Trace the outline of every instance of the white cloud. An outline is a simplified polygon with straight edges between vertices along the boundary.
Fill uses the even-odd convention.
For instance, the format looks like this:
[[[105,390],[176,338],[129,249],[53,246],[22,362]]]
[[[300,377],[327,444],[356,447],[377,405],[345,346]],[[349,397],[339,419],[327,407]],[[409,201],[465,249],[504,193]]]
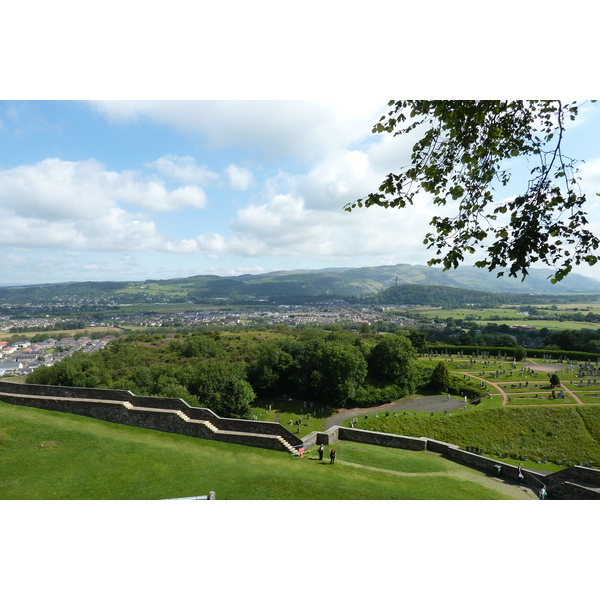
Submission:
[[[149,120],[176,128],[187,133],[201,134],[214,148],[244,148],[254,152],[258,151],[272,159],[292,157],[298,160],[312,162],[335,149],[347,146],[369,137],[373,125],[386,110],[386,99],[345,99],[337,101],[166,101],[100,101],[91,103],[95,109],[110,120],[124,122],[138,120]]]
[[[600,158],[595,158],[584,163],[580,168],[580,175],[582,179],[581,184],[583,190],[591,199],[596,193],[600,193]]]
[[[81,250],[90,249],[120,249],[145,250],[162,247],[163,240],[154,222],[146,215],[129,212],[119,205],[126,203],[154,211],[170,211],[189,208],[201,209],[206,206],[206,195],[202,189],[192,184],[169,191],[163,182],[155,178],[147,178],[133,171],[114,172],[105,170],[101,164],[94,160],[71,162],[53,158],[31,165],[24,165],[0,171],[0,215],[3,225],[3,245],[15,247],[60,248]]]
[[[306,205],[312,208],[323,210],[341,211],[346,204],[376,189],[380,185],[382,177],[374,172],[368,154],[357,150],[342,150],[329,155],[304,176],[296,178],[297,183],[296,192],[305,199]]]
[[[155,169],[164,176],[175,179],[184,183],[193,183],[201,185],[205,185],[218,182],[219,178],[218,174],[212,171],[207,167],[202,165],[198,165],[193,157],[187,156],[166,155],[146,165],[147,166]]]
[[[104,170],[103,166],[93,159],[76,162],[64,161],[57,158],[50,158],[32,165],[24,165],[0,171],[0,201],[3,207],[12,209],[18,215],[50,220],[94,218],[103,214],[119,202],[126,202],[157,211],[177,210],[188,207],[203,208],[207,202],[204,192],[196,186],[187,186],[170,191],[160,179],[148,178],[134,171],[117,172]]]
[[[413,207],[402,210],[375,207],[347,213],[343,211],[323,211],[307,206],[301,198],[288,194],[279,194],[263,204],[252,204],[239,211],[230,236],[214,233],[205,233],[192,239],[168,245],[168,251],[183,253],[199,253],[210,259],[222,259],[228,256],[247,257],[300,257],[306,261],[319,261],[342,265],[346,264],[365,265],[388,263],[425,263],[430,254],[422,243],[429,222],[437,210],[428,199],[418,199]]]
[[[225,173],[228,179],[229,186],[234,189],[243,191],[248,189],[254,185],[254,178],[251,172],[247,169],[231,164],[225,169]]]

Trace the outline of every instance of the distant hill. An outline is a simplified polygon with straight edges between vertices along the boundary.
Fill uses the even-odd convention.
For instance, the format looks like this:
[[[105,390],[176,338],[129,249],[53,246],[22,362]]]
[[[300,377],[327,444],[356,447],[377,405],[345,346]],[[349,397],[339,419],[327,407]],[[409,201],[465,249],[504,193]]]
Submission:
[[[550,283],[551,269],[532,269],[525,281],[507,277],[497,277],[486,270],[463,266],[455,270],[445,272],[438,268],[417,265],[397,264],[399,265],[355,268],[331,268],[316,270],[279,271],[258,275],[245,275],[230,277],[202,275],[184,278],[125,282],[76,282],[56,284],[0,287],[0,302],[29,302],[71,297],[95,299],[119,297],[120,301],[139,302],[189,300],[204,303],[214,299],[223,302],[266,301],[286,303],[300,303],[314,297],[372,297],[392,288],[407,286],[411,289],[401,292],[397,288],[379,296],[378,301],[400,302],[409,295],[417,293],[433,299],[441,294],[440,287],[455,288],[452,294],[457,300],[460,296],[456,289],[479,292],[478,301],[485,299],[483,294],[515,295],[600,294],[600,281],[576,274],[571,274],[555,286]]]
[[[545,294],[568,293],[600,293],[600,281],[576,274],[571,274],[562,281],[554,285],[549,282],[554,273],[551,269],[532,269],[525,281],[505,276],[501,277],[482,269],[464,266],[452,271],[444,271],[440,268],[403,264],[392,266],[292,271],[280,271],[259,275],[243,275],[236,278],[254,286],[269,284],[294,284],[297,290],[304,289],[306,293],[356,295],[374,294],[397,284],[416,284],[430,286],[447,286],[479,291],[497,293],[534,293]]]

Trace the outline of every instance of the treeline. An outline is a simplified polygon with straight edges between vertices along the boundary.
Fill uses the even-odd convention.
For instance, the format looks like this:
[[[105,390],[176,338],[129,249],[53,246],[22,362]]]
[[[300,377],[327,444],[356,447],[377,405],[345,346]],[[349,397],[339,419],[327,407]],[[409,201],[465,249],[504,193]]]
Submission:
[[[115,282],[82,282],[80,283],[70,283],[24,286],[0,286],[0,301],[16,303],[16,302],[29,303],[59,298],[94,298],[100,295],[112,292],[123,287],[123,283]]]
[[[456,393],[475,395],[478,387],[465,380],[441,380],[434,376],[435,363],[419,361],[409,335],[398,333],[384,336],[351,332],[330,332],[320,329],[307,329],[263,340],[259,334],[252,341],[247,335],[243,344],[235,340],[241,336],[222,336],[219,332],[210,331],[188,335],[134,335],[114,341],[105,349],[91,355],[79,352],[51,367],[40,367],[27,377],[27,383],[65,386],[130,389],[134,394],[184,398],[190,405],[210,408],[222,417],[248,418],[250,405],[257,395],[269,397],[284,394],[335,407],[377,405],[394,401],[425,388],[438,392],[448,390]]]
[[[448,318],[445,327],[433,326],[424,326],[419,329],[428,344],[447,344],[455,346],[498,347],[513,347],[520,346],[540,350],[578,352],[596,354],[600,354],[600,329],[565,330],[553,331],[547,328],[533,329],[517,329],[505,324],[488,323],[484,324],[470,321]]]
[[[475,305],[486,308],[497,307],[515,301],[515,296],[504,294],[481,292],[459,288],[443,286],[431,286],[415,284],[404,284],[390,287],[380,292],[374,296],[374,302],[381,304],[418,305],[435,306],[440,306],[445,309],[460,308],[469,305]]]

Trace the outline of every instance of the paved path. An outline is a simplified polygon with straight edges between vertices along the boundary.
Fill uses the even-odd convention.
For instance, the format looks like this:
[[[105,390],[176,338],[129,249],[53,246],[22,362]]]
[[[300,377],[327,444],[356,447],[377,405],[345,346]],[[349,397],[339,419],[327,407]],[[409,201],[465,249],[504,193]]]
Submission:
[[[402,401],[374,407],[351,409],[341,409],[335,414],[327,419],[324,424],[324,429],[326,430],[333,426],[340,425],[344,421],[351,418],[378,413],[393,412],[421,411],[428,412],[440,412],[444,411],[457,410],[465,405],[464,401],[450,397],[449,401],[447,396],[430,396],[419,398],[411,398]]]

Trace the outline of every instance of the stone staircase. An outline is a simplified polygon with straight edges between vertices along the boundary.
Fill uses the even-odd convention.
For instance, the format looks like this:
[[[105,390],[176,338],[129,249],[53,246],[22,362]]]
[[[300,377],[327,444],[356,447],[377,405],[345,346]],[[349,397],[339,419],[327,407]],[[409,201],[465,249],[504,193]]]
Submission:
[[[300,452],[280,436],[276,436],[276,440],[277,438],[281,443],[292,455],[296,456],[300,456]]]
[[[209,410],[190,407],[183,400],[171,398],[158,399],[138,396],[124,390],[98,390],[91,388],[77,388],[9,383],[0,381],[0,397],[3,401],[28,406],[77,414],[114,422],[195,436],[193,429],[211,434],[207,438],[282,451],[301,457],[303,446],[302,441],[292,434],[286,435],[286,429],[275,423],[257,423],[240,419],[221,419]],[[170,415],[180,421],[182,428],[157,426],[160,415]],[[156,401],[166,401],[164,409]],[[125,418],[127,413],[131,415],[131,419]],[[194,426],[187,428],[184,423]],[[190,414],[199,417],[194,419]],[[136,412],[140,418],[136,418]]]
[[[295,448],[281,436],[271,434],[247,432],[243,432],[219,429],[214,424],[207,420],[201,420],[193,419],[187,415],[181,410],[175,410],[134,406],[130,401],[124,401],[123,406],[129,410],[149,412],[168,413],[175,414],[187,423],[201,425],[209,430],[217,436],[221,434],[229,436],[244,436],[257,437],[265,439],[272,439],[278,441],[286,451],[295,456],[299,456],[300,452]]]

